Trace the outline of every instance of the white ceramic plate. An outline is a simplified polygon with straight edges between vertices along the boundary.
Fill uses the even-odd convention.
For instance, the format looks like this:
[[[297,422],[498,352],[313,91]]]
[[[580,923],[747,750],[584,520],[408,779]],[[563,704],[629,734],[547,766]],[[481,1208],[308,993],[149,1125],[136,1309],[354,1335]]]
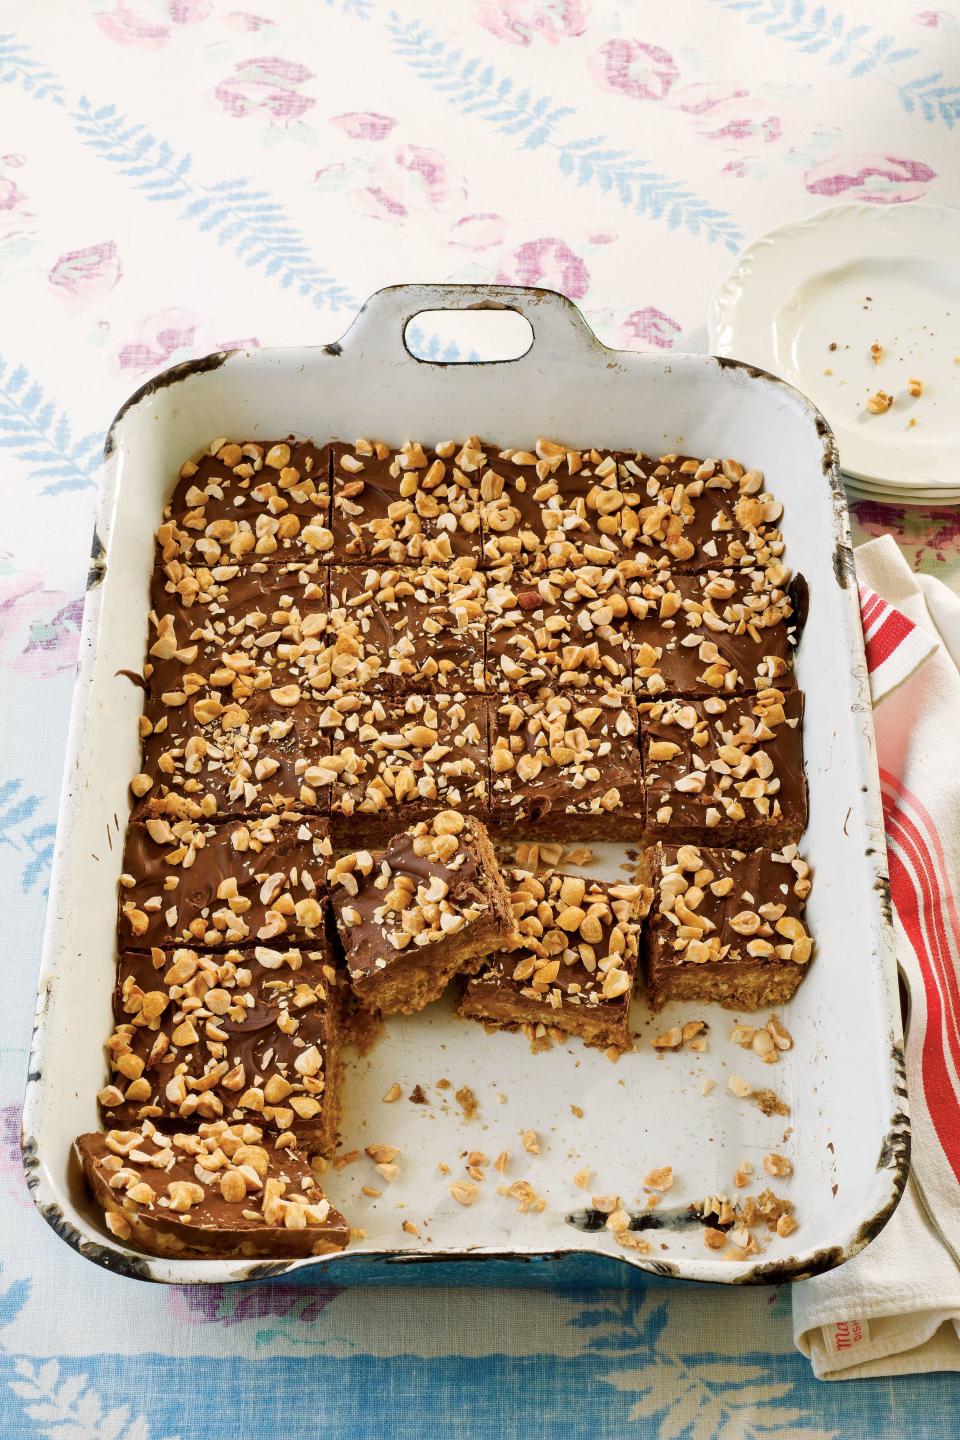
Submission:
[[[708,323],[712,351],[771,371],[801,389],[822,410],[837,437],[842,470],[858,481],[859,492],[895,493],[900,501],[960,503],[960,252],[960,210],[919,204],[885,207],[851,204],[825,210],[806,221],[770,232],[743,252],[733,273],[716,291]],[[881,389],[895,398],[885,414],[872,415],[864,408],[867,397]],[[915,399],[907,394],[907,381],[914,376],[922,381],[923,393]],[[873,343],[884,347],[879,364],[870,357]]]

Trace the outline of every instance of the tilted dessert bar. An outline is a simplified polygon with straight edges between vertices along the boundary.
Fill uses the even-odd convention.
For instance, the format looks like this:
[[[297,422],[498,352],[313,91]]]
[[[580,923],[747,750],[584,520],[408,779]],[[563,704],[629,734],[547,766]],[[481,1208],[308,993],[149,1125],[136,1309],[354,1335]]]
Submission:
[[[194,1131],[165,1134],[147,1121],[135,1129],[83,1134],[75,1148],[89,1186],[104,1211],[107,1227],[121,1242],[130,1241],[149,1253],[182,1259],[222,1258],[227,1256],[285,1258],[317,1256],[342,1250],[349,1241],[349,1228],[341,1213],[331,1206],[302,1153],[250,1123],[229,1125],[224,1121],[202,1124]]]
[[[515,948],[491,956],[467,983],[458,1009],[461,1016],[480,1020],[497,1028],[525,1027],[534,1037],[546,1027],[579,1036],[588,1044],[627,1050],[632,1043],[627,1021],[639,956],[640,923],[649,903],[649,893],[640,884],[609,884],[555,872],[543,877],[516,868],[504,873],[519,938]]]
[[[515,935],[509,900],[484,828],[476,820],[448,810],[395,836],[382,852],[352,852],[338,858],[330,870],[331,894],[351,985],[362,1002],[384,1013],[412,1013],[438,997],[454,974],[474,972],[485,956],[509,943]]]
[[[812,956],[813,944],[802,917],[811,886],[808,866],[791,843],[780,852],[760,849],[748,852],[658,843],[643,853],[643,879],[654,891],[645,937],[649,1000],[657,1009],[669,1000],[717,1001],[728,1009],[749,1010],[786,1003],[795,991]]]

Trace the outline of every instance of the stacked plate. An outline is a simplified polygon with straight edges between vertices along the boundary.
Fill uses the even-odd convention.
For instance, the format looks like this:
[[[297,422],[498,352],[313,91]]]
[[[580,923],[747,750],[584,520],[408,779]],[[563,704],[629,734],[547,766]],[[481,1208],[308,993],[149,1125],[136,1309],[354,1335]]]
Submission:
[[[712,353],[745,361],[776,374],[800,389],[821,409],[836,435],[842,468],[853,493],[897,504],[960,504],[960,210],[919,204],[893,206],[849,205],[824,210],[808,220],[770,232],[743,252],[734,271],[715,293],[708,322]]]

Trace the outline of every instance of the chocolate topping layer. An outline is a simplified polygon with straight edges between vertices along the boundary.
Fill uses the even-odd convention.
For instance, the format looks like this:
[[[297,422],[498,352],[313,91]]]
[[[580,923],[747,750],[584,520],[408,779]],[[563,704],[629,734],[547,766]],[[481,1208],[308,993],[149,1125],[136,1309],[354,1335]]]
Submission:
[[[716,845],[753,834],[758,839],[776,836],[775,844],[798,839],[805,828],[807,808],[802,746],[803,694],[797,690],[780,691],[772,687],[752,696],[729,698],[717,695],[701,700],[673,699],[640,703],[639,708],[646,794],[646,827],[648,835],[698,840]]]
[[[630,697],[612,692],[569,693],[542,689],[537,695],[520,694],[494,704],[491,755],[491,804],[494,823],[512,825],[517,821],[539,826],[562,826],[574,817],[592,817],[600,837],[621,819],[635,820],[638,833],[642,823],[643,796],[636,707]]]
[[[475,449],[476,442],[441,442],[431,451],[412,441],[393,451],[380,441],[357,440],[352,446],[338,441],[332,447],[332,519],[335,560],[341,564],[371,561],[383,564],[406,565],[449,562],[458,556],[481,557],[481,539],[478,482],[481,457]]]
[[[450,565],[425,565],[418,568],[379,566],[336,567],[331,574],[331,626],[335,630],[351,629],[358,641],[358,683],[403,692],[418,688],[428,693],[484,689],[484,608],[485,578],[472,558],[464,557]]]
[[[331,556],[333,540],[329,525],[330,497],[330,447],[317,448],[311,441],[241,442],[218,440],[198,461],[186,461],[157,533],[158,551],[162,563],[179,558],[210,566],[230,561],[243,564],[280,557],[295,550],[304,555]]]
[[[172,947],[189,944],[207,947],[309,943],[324,934],[324,882],[331,849],[326,819],[280,813],[221,824],[157,818],[128,826],[121,883],[118,926],[122,945],[133,948]]]
[[[275,1130],[321,1130],[328,1100],[336,1112],[337,1096],[327,1097],[330,1048],[336,1038],[336,972],[325,946],[309,951],[263,947],[210,954],[186,949],[122,954],[113,1004],[117,1025],[107,1045],[112,1083],[99,1096],[106,1124],[137,1124],[143,1119],[253,1120]]]
[[[555,568],[540,574],[506,567],[489,575],[485,603],[487,619],[487,667],[493,687],[506,691],[538,688],[544,684],[569,688],[628,688],[631,681],[627,622],[629,609],[619,570],[615,567],[586,566],[575,570]]]

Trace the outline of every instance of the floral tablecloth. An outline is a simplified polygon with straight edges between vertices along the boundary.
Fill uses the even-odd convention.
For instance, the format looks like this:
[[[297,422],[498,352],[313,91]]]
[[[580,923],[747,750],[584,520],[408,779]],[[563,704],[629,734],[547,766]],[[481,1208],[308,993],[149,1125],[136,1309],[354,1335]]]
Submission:
[[[112,1277],[79,1258],[48,1231],[28,1200],[18,1158],[18,1121],[102,436],[118,404],[154,370],[215,348],[326,341],[340,335],[367,293],[394,280],[471,279],[548,284],[574,297],[605,342],[631,347],[703,348],[707,298],[747,238],[841,198],[900,205],[924,198],[960,204],[958,11],[893,0],[684,0],[672,6],[597,0],[382,0],[2,0],[0,51],[0,923],[4,1012],[0,1049],[0,1433],[86,1440],[307,1436],[649,1435],[663,1437],[954,1436],[960,1383],[946,1376],[822,1386],[792,1348],[788,1293],[655,1287],[639,1294],[316,1288],[158,1289]],[[913,511],[856,503],[858,537],[892,531],[917,566],[958,577],[958,511]]]

